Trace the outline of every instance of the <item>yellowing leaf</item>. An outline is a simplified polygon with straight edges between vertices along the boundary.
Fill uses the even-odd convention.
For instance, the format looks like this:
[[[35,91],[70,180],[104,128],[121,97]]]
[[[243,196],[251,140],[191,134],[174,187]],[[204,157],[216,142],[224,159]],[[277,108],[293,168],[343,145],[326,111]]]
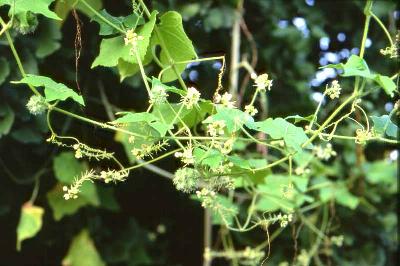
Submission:
[[[38,233],[42,226],[42,217],[44,213],[44,209],[40,207],[31,205],[30,203],[27,203],[22,206],[20,220],[17,229],[17,251],[21,250],[21,243],[26,239],[32,238]]]

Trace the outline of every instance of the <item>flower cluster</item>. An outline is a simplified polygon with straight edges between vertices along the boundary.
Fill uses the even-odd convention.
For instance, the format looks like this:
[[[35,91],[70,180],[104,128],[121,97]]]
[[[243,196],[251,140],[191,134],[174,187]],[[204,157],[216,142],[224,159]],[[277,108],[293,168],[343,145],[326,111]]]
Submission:
[[[222,188],[229,190],[234,190],[235,188],[235,184],[234,179],[228,176],[219,176],[221,177],[217,177],[214,182],[213,187],[219,190]],[[227,171],[230,172],[230,169]],[[226,174],[226,171],[225,172]]]
[[[355,143],[360,144],[364,144],[369,140],[374,137],[374,135],[372,131],[363,129],[357,129],[356,132],[356,136]]]
[[[327,161],[328,160],[332,157],[336,156],[337,154],[333,149],[331,144],[329,142],[324,149],[322,146],[315,146],[313,149],[314,154],[318,157],[317,158]]]
[[[164,87],[160,85],[157,85],[153,87],[150,92],[150,98],[149,103],[152,104],[161,104],[166,102],[167,100],[168,95]]]
[[[215,142],[215,144],[213,146],[217,149],[223,154],[227,155],[228,154],[232,151],[234,143],[235,143],[235,139],[234,138],[230,138],[224,142]],[[215,130],[215,128],[211,129],[214,130]],[[223,135],[223,132],[222,133]]]
[[[142,143],[141,148],[133,148],[131,151],[132,155],[136,157],[138,159],[143,159],[148,156],[152,157],[154,153],[165,150],[166,146],[168,146],[168,142],[166,141],[162,141],[164,142],[159,142],[155,144],[143,144]]]
[[[134,55],[135,54],[138,41],[140,41],[144,40],[144,38],[143,36],[139,36],[138,34],[134,32],[134,29],[131,29],[127,31],[124,39],[126,47],[127,45],[131,45],[132,47],[130,51],[130,55]]]
[[[281,227],[286,227],[290,221],[291,222],[293,219],[293,215],[292,213],[284,214],[280,213],[277,215],[269,215],[271,216],[267,219],[261,220],[259,223],[263,228],[267,230],[269,225],[274,223],[279,222]]]
[[[235,101],[232,101],[233,96],[232,95],[232,94],[225,92],[221,97],[221,95],[217,93],[214,98],[215,103],[220,104],[228,108],[235,108]]]
[[[248,115],[253,116],[257,114],[258,112],[258,110],[252,105],[246,105],[245,108],[245,113],[250,114]]]
[[[173,183],[175,186],[177,190],[187,193],[194,191],[197,187],[198,182],[200,178],[200,174],[197,170],[192,168],[184,167],[185,168],[181,168],[176,171],[173,179]]]
[[[193,151],[192,147],[187,147],[187,148],[182,151],[184,152],[177,152],[173,155],[178,158],[181,158],[182,161],[185,165],[194,164],[195,160],[193,159],[195,159],[193,155]]]
[[[308,174],[310,173],[310,169],[309,168],[301,167],[297,167],[295,170],[295,174],[298,175]]]
[[[106,183],[110,183],[111,181],[118,182],[123,181],[125,180],[129,173],[128,171],[123,171],[110,170],[106,171],[101,171],[100,174],[100,179],[101,179]]]
[[[255,83],[255,85],[254,85],[259,91],[264,92],[268,89],[269,90],[271,90],[271,88],[273,80],[269,80],[269,78],[268,74],[263,74],[256,76],[254,81]]]
[[[242,254],[239,254],[241,258],[241,264],[244,265],[259,265],[265,254],[263,251],[258,251],[260,250],[253,249],[247,246],[241,253]]]
[[[34,96],[31,96],[26,106],[30,113],[34,115],[38,115],[44,113],[44,112],[47,108],[47,105],[44,98],[42,96],[36,95],[32,95]]]
[[[341,89],[339,82],[336,80],[334,80],[329,87],[327,84],[325,92],[331,99],[339,98],[342,87]]]
[[[200,99],[201,94],[200,93],[197,89],[193,87],[189,87],[186,95],[184,96],[182,96],[181,102],[187,109],[191,109],[195,106],[197,106]]]
[[[277,218],[278,218],[280,222],[280,226],[282,227],[286,227],[287,226],[289,222],[291,222],[293,218],[293,214],[289,213],[290,214],[283,214],[285,215],[279,214]]]
[[[216,201],[217,197],[216,192],[207,188],[202,188],[202,190],[200,191],[196,191],[196,193],[197,197],[201,200],[202,204],[201,204],[203,208],[216,208],[217,203]]]
[[[225,122],[222,120],[218,120],[213,122],[207,126],[207,133],[212,137],[216,137],[224,134]]]
[[[400,47],[399,48],[400,38],[400,33],[396,34],[396,38],[394,44],[390,46],[380,50],[380,53],[385,56],[389,56],[391,58],[397,58],[399,57],[399,53]]]
[[[94,176],[94,171],[92,170],[85,172],[80,178],[75,180],[70,186],[71,187],[65,186],[63,186],[64,195],[64,199],[66,200],[73,199],[77,199],[80,191],[80,189],[84,182],[89,181],[93,182]]]
[[[104,150],[97,149],[90,147],[87,145],[79,142],[79,143],[73,145],[72,147],[75,151],[75,158],[79,159],[85,157],[89,158],[90,159],[95,159],[98,161],[104,159],[109,159],[113,158],[114,153],[110,153]]]
[[[303,248],[300,252],[300,253],[296,258],[296,259],[297,264],[295,265],[302,266],[308,266],[310,262],[310,256],[308,252],[304,249]]]
[[[343,244],[344,240],[344,236],[343,235],[340,235],[336,236],[332,236],[330,239],[331,243],[339,247],[341,247]]]

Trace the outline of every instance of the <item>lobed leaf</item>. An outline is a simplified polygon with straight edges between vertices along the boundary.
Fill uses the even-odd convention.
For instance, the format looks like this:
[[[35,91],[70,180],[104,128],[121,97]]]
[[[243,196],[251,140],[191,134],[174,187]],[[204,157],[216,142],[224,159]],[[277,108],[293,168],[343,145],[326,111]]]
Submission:
[[[13,83],[21,83],[30,85],[34,87],[44,87],[45,98],[47,102],[51,102],[57,100],[65,101],[68,97],[72,99],[83,106],[85,105],[82,96],[78,95],[76,92],[69,88],[65,85],[61,83],[56,82],[50,78],[43,76],[29,74],[19,81]]]
[[[169,11],[160,17],[160,22],[157,26],[157,34],[153,34],[151,41],[152,46],[160,45],[162,48],[160,54],[160,60],[164,67],[165,68],[170,66],[175,62],[191,60],[198,58],[192,43],[186,34],[183,27],[181,15],[174,11]],[[170,82],[176,80],[186,67],[185,64],[174,65],[178,73],[175,73],[173,69],[169,69],[165,71],[162,77],[162,82]]]
[[[343,70],[341,76],[348,77],[353,76],[357,76],[373,80],[384,89],[385,92],[391,97],[393,97],[397,87],[396,85],[390,77],[378,74],[373,74],[371,73],[365,60],[356,55],[352,55],[345,64],[341,63],[337,64],[330,64],[321,68],[333,68]]]

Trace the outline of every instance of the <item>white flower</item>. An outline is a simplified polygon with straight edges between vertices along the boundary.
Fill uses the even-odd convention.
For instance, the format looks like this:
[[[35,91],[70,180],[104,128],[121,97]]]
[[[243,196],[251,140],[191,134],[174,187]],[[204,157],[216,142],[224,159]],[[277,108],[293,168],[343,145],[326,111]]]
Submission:
[[[192,192],[197,186],[200,176],[199,172],[195,169],[186,167],[182,168],[180,168],[176,171],[173,179],[173,183],[175,186],[177,190],[187,193]]]
[[[193,151],[191,147],[188,148],[183,150],[183,152],[176,152],[174,157],[181,158],[182,162],[186,165],[190,164],[194,164],[195,161],[194,160]]]
[[[186,96],[182,97],[181,101],[184,106],[188,109],[190,109],[197,105],[200,99],[200,93],[197,89],[193,87],[189,87],[187,92]]]
[[[258,110],[252,105],[246,105],[245,108],[245,113],[250,114],[248,115],[253,116],[257,114],[258,112]]]
[[[320,146],[315,146],[313,150],[316,155],[319,159],[328,160],[332,157],[336,156],[337,154],[333,149],[331,144],[329,143],[328,143],[325,148],[324,148]]]
[[[138,41],[144,40],[144,38],[143,36],[139,36],[138,34],[134,32],[134,29],[131,29],[126,32],[126,35],[124,39],[125,43],[125,45],[131,45],[135,47],[136,46]]]
[[[151,89],[150,96],[150,104],[160,104],[166,102],[167,100],[168,95],[164,87],[160,85],[156,85]]]
[[[29,100],[26,106],[30,113],[34,115],[38,115],[44,113],[44,112],[46,109],[47,108],[45,100],[42,96],[34,95],[29,99]]]
[[[207,131],[210,136],[215,137],[219,135],[223,135],[224,134],[225,122],[222,120],[217,120],[219,121],[215,121],[207,126]]]
[[[328,96],[332,99],[339,98],[341,90],[341,88],[339,82],[336,80],[332,81],[330,88],[327,84],[326,91],[325,91]]]
[[[262,91],[266,91],[266,89],[270,90],[272,85],[273,80],[269,80],[268,77],[269,77],[268,74],[261,74],[255,78],[255,86],[258,90]]]
[[[235,105],[235,101],[232,101],[233,96],[231,96],[233,95],[227,92],[226,92],[221,96],[220,94],[216,94],[215,99],[215,103],[219,103],[228,108],[235,108],[234,103]]]

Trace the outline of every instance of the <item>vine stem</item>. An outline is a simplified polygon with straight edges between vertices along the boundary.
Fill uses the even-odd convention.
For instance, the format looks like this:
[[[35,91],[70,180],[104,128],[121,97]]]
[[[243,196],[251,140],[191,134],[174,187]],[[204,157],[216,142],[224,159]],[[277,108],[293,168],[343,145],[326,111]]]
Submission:
[[[124,129],[113,126],[103,123],[75,114],[60,108],[56,107],[50,107],[52,106],[48,107],[55,111],[66,115],[90,124],[96,125],[102,127],[100,128],[104,128],[123,133],[127,134],[131,136],[144,137],[148,137],[143,135],[135,133],[132,132]]]
[[[19,70],[23,78],[24,78],[26,77],[26,73],[24,69],[20,58],[17,52],[12,39],[10,35],[8,30],[9,28],[4,26],[5,24],[4,20],[0,17],[0,24],[6,29],[4,32],[6,38],[11,50],[17,64]],[[28,86],[35,95],[41,96],[41,95],[37,89],[30,85],[28,85]]]
[[[75,3],[81,2],[82,3],[92,12],[99,18],[104,22],[115,29],[119,32],[123,34],[126,34],[126,32],[122,29],[107,19],[103,16],[96,10],[84,0],[79,0]]]
[[[304,148],[308,146],[324,129],[330,122],[333,118],[335,118],[338,113],[349,103],[355,99],[358,95],[358,94],[354,92],[354,93],[343,102],[325,121],[314,133],[309,139],[309,140],[302,144],[302,148]]]
[[[172,68],[177,77],[179,82],[183,89],[187,90],[187,87],[181,76],[178,71],[172,57],[171,56],[166,46],[163,38],[162,35],[161,35],[157,25],[155,25],[154,28],[156,34],[158,39],[159,39],[161,47],[165,53],[167,58],[171,62]],[[144,3],[143,0],[139,0],[139,3],[142,7],[147,17],[151,18],[151,14],[149,11],[147,7]]]
[[[370,14],[375,21],[377,22],[384,32],[387,37],[389,41],[391,46],[394,46],[394,43],[391,36],[389,32],[381,20],[371,11]]]
[[[139,168],[146,165],[151,164],[155,162],[165,158],[183,149],[179,148],[174,150],[173,150],[162,155],[156,158],[152,159],[148,161],[143,161],[142,163],[129,167],[128,167],[123,170],[129,171],[134,169]]]

